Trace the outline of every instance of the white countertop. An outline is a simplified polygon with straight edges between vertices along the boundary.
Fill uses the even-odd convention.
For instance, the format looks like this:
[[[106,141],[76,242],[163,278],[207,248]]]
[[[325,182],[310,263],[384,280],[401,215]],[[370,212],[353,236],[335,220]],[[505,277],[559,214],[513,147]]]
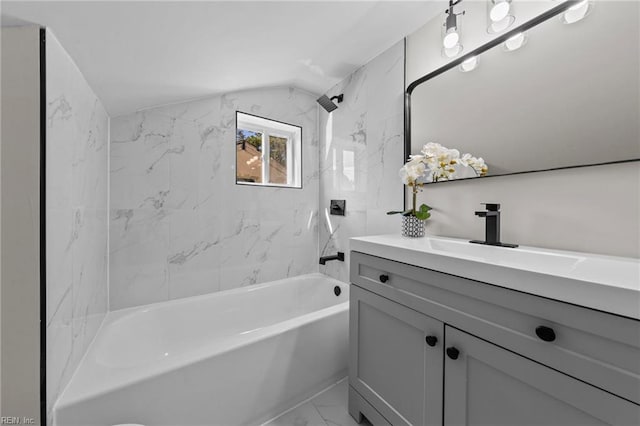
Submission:
[[[410,238],[395,234],[353,238],[350,241],[350,250],[364,253],[491,284],[640,320],[640,259],[609,256],[522,246],[515,248],[507,248],[470,244],[467,240],[439,237]]]

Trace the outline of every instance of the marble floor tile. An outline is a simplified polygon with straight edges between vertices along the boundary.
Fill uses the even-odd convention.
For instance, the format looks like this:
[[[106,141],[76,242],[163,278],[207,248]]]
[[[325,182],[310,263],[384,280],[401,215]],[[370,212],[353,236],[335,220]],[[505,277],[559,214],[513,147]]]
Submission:
[[[290,411],[285,413],[279,417],[262,426],[327,426],[317,409],[311,402],[307,402]]]
[[[292,410],[287,412],[263,426],[354,426],[358,425],[348,412],[348,379],[344,378],[333,386],[327,389],[310,400]],[[358,426],[372,426],[365,420]]]
[[[323,407],[330,406],[342,406],[347,407],[348,399],[348,379],[344,378],[331,387],[314,397],[311,401],[314,405]]]
[[[331,388],[313,398],[311,401],[327,425],[328,426],[354,426],[358,425],[348,412],[348,380],[344,379]]]

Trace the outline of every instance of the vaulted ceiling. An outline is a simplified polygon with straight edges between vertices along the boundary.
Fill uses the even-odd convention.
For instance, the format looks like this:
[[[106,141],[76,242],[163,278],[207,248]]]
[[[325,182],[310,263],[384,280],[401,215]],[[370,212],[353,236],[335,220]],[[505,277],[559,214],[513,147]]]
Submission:
[[[12,25],[24,21],[49,27],[67,50],[113,117],[148,107],[237,90],[268,86],[291,85],[316,93],[322,93],[361,66],[421,26],[446,7],[442,0],[431,1],[196,1],[190,2],[138,1],[2,2],[3,25]]]

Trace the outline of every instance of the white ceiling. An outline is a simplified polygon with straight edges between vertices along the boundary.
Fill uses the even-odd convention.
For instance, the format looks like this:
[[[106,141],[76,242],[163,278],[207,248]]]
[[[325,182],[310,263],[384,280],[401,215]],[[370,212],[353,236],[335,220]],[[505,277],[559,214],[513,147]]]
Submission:
[[[235,1],[166,2],[148,1],[56,2],[1,1],[3,24],[14,24],[22,20],[50,27],[74,60],[111,115],[116,116],[148,107],[237,90],[268,86],[291,85],[317,93],[323,92],[445,9],[443,0],[416,1]]]

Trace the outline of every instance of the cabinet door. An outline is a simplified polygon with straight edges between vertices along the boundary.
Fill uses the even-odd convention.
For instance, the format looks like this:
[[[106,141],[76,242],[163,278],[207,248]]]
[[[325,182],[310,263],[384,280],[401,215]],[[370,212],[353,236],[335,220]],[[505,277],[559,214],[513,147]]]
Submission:
[[[601,425],[640,425],[640,406],[521,356],[456,329],[447,326],[445,330],[446,349],[445,364],[445,398],[444,421],[446,425]],[[459,350],[457,359],[452,359],[449,355],[457,355],[450,348]]]
[[[442,419],[443,323],[353,285],[350,292],[350,355],[349,378],[350,385],[361,395],[394,426],[407,425],[442,425]]]

